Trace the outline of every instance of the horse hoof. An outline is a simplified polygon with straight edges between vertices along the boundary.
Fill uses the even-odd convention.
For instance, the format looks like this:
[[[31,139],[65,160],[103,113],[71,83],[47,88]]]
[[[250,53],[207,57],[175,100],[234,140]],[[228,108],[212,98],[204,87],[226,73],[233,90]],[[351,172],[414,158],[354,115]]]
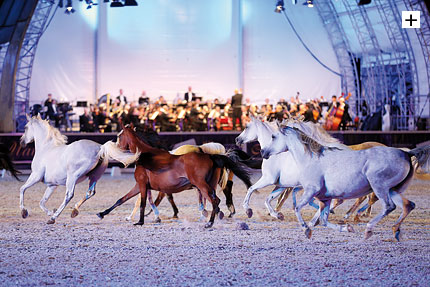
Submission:
[[[52,218],[48,220],[47,224],[54,224],[55,223],[55,219],[52,219]]]
[[[308,227],[305,231],[305,234],[308,239],[310,239],[312,235],[312,230],[309,228]]]
[[[202,215],[205,217],[209,216],[208,215],[208,211],[204,209],[202,212]]]
[[[136,223],[135,222],[134,226],[141,226],[145,223],[144,222],[140,222],[140,221]]]
[[[347,227],[347,231],[353,233],[355,233],[355,230],[354,230],[352,225],[348,224],[345,226]]]
[[[127,221],[131,221],[131,217],[126,217],[125,220]]]
[[[174,219],[178,219],[178,215],[173,215],[172,219],[173,218]]]
[[[28,217],[28,211],[26,209],[22,209],[21,212],[22,218],[24,218],[24,219]]]
[[[230,213],[228,217],[228,218],[232,218],[234,216],[235,212],[231,213]]]
[[[401,234],[400,229],[396,230],[392,230],[394,231],[394,236],[397,241],[400,242],[400,238]]]
[[[205,228],[209,228],[213,226],[213,222],[208,222],[205,224]]]
[[[224,213],[221,211],[219,211],[218,216],[221,221],[224,217]]]
[[[71,216],[73,218],[75,218],[79,213],[78,209],[74,208],[72,211]]]
[[[278,212],[277,217],[279,220],[283,221],[285,219],[283,214],[280,212]]]
[[[101,214],[103,213],[97,213],[96,215],[101,219],[105,218],[103,217],[105,216]]]
[[[365,238],[364,236],[365,240],[366,240],[372,236],[373,234],[373,232],[369,230],[366,230],[365,233]]]
[[[335,213],[333,209],[330,209],[330,213],[332,214],[336,214]]]
[[[161,223],[161,220],[158,216],[154,221],[154,223]]]
[[[246,213],[249,219],[250,218],[253,216],[253,212],[251,208],[248,208],[246,211]]]

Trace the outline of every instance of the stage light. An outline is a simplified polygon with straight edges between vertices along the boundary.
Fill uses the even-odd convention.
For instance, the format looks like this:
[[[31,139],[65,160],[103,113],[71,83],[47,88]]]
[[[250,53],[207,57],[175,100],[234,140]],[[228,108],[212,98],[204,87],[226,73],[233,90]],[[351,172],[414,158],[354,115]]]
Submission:
[[[138,6],[138,3],[134,0],[125,0],[124,2],[124,6]]]
[[[91,9],[93,5],[97,5],[97,3],[95,3],[91,0],[86,0],[87,5],[88,3],[87,9]]]
[[[67,14],[74,13],[75,11],[75,9],[73,9],[72,2],[72,0],[67,0],[67,3],[65,13]]]
[[[63,0],[59,0],[58,6],[59,8],[63,8],[64,4],[63,5]]]
[[[302,4],[305,5],[310,8],[314,7],[314,5],[313,0],[308,0]]]
[[[359,6],[364,5],[370,4],[371,2],[371,0],[359,0],[358,4]]]
[[[276,13],[280,13],[285,10],[284,6],[284,2],[285,1],[281,0],[277,2],[275,10]]]
[[[118,0],[112,0],[111,5],[110,3],[110,7],[122,7],[124,6],[123,3],[122,3]]]

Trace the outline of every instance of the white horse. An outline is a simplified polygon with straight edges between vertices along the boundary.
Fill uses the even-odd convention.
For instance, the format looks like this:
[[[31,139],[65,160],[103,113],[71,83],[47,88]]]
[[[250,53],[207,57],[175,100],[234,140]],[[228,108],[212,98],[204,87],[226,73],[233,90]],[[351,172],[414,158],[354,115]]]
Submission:
[[[271,205],[271,201],[275,199],[285,191],[287,187],[291,189],[288,193],[295,187],[301,186],[299,179],[299,174],[300,172],[294,159],[290,152],[283,152],[278,154],[274,155],[267,159],[263,159],[262,168],[262,176],[254,185],[249,188],[243,203],[246,213],[250,218],[252,215],[252,210],[249,206],[250,197],[255,190],[271,185],[276,185],[275,189],[268,196],[265,201],[265,204],[271,216],[282,220],[284,217],[282,213],[275,211]],[[236,139],[236,144],[241,144],[256,140],[259,142],[261,149],[267,148],[271,142],[272,135],[278,131],[278,125],[274,122],[264,122],[258,119],[252,117],[244,130]],[[346,148],[348,148],[341,144],[336,140],[331,137],[331,145]],[[315,208],[319,208],[317,204],[311,203]]]
[[[318,198],[322,203],[319,210],[310,222],[314,222],[319,218],[322,225],[341,231],[353,231],[349,225],[339,225],[328,222],[328,218],[331,200],[335,198],[346,199],[361,197],[373,191],[383,204],[383,211],[368,223],[365,233],[365,239],[370,238],[374,226],[398,206],[403,206],[403,211],[393,228],[394,237],[399,241],[400,233],[400,225],[411,210],[415,207],[414,203],[399,196],[407,187],[411,180],[415,169],[410,158],[416,156],[416,166],[428,172],[430,163],[430,146],[413,149],[409,153],[395,148],[380,146],[364,150],[356,151],[335,148],[323,145],[307,133],[302,121],[288,124],[272,136],[272,144],[261,151],[264,158],[289,150],[296,161],[299,174],[299,181],[304,188],[304,193],[295,209],[296,215],[308,238],[310,238],[312,232],[301,216],[300,210],[314,197]]]
[[[139,153],[134,154],[122,152],[111,140],[103,145],[89,140],[80,140],[67,145],[67,137],[61,134],[58,129],[51,127],[47,121],[43,120],[39,116],[31,118],[27,116],[28,122],[25,128],[25,131],[21,138],[21,144],[26,145],[34,140],[35,144],[35,154],[31,166],[32,171],[29,177],[25,183],[20,189],[20,202],[21,214],[24,219],[28,216],[28,212],[24,205],[24,194],[27,189],[42,180],[47,186],[45,193],[40,202],[40,207],[47,215],[51,217],[47,223],[52,225],[72,198],[74,194],[75,185],[89,177],[89,188],[84,198],[74,206],[72,217],[78,216],[78,209],[84,202],[95,194],[95,184],[102,175],[107,167],[109,156],[127,165],[135,161],[139,155]],[[57,210],[50,211],[44,206],[58,185],[66,185],[66,191],[65,199]]]

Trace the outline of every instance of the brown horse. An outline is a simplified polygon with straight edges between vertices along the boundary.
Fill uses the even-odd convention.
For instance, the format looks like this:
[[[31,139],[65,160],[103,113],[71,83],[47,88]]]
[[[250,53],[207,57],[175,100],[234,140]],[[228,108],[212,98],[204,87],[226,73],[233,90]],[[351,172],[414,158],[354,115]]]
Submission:
[[[135,225],[144,225],[144,214],[147,196],[151,203],[151,189],[160,191],[166,194],[171,194],[176,193],[196,187],[201,195],[211,202],[213,209],[209,221],[205,226],[207,228],[213,225],[215,216],[218,212],[220,218],[223,218],[223,214],[218,207],[220,200],[216,195],[215,190],[223,168],[229,169],[249,187],[251,184],[247,171],[240,165],[223,155],[211,155],[203,153],[197,153],[193,152],[182,155],[174,155],[164,150],[152,147],[140,139],[131,126],[122,126],[123,130],[118,135],[118,144],[121,149],[128,149],[131,151],[140,151],[141,155],[136,163],[136,167],[134,175],[138,188],[134,188],[116,202],[113,206],[96,215],[102,218],[115,208],[136,195],[140,192],[141,197],[140,214],[140,219]]]

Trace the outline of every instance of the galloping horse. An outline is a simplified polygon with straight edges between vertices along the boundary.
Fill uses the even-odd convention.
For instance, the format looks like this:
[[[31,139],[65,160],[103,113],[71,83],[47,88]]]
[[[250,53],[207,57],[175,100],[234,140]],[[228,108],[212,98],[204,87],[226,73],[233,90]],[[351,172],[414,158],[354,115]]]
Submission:
[[[127,165],[135,161],[139,154],[124,153],[111,141],[101,145],[95,142],[88,140],[80,140],[67,145],[67,137],[61,134],[59,130],[49,125],[47,121],[41,119],[39,115],[30,119],[27,115],[28,122],[25,128],[25,131],[21,138],[21,144],[26,145],[34,140],[35,144],[35,154],[31,166],[31,174],[25,183],[20,189],[20,202],[21,214],[24,219],[28,216],[28,212],[24,205],[24,194],[27,189],[42,180],[47,186],[45,193],[40,203],[41,209],[47,213],[51,217],[47,223],[52,225],[72,198],[74,194],[75,185],[89,177],[89,188],[86,195],[75,207],[72,213],[72,217],[78,216],[78,209],[80,205],[95,194],[95,187],[98,180],[104,172],[108,164],[109,156]],[[66,185],[66,191],[65,199],[57,210],[50,211],[45,206],[46,201],[48,200],[58,185]]]
[[[196,145],[183,145],[169,152],[175,155],[182,155],[190,152],[194,152],[210,154],[221,154],[226,155],[226,151],[224,146],[219,143],[210,142],[198,146]],[[230,213],[229,217],[232,217],[235,212],[235,208],[233,204],[232,195],[232,187],[233,183],[232,181],[233,173],[225,169],[224,168],[219,184],[225,195],[226,199],[226,205],[228,206]],[[139,208],[141,203],[141,197],[139,196],[131,213],[126,219],[128,222],[132,219]],[[173,218],[177,218],[178,210],[173,198],[173,194],[168,194],[168,199],[173,209],[174,213]],[[154,203],[155,206],[158,207],[162,200],[166,195],[166,194],[160,191]],[[207,212],[204,207],[204,204],[200,195],[200,203],[199,208],[202,213],[202,215],[206,216]],[[151,210],[144,216],[148,216],[152,212],[152,208]],[[145,140],[145,136],[143,134],[140,138]],[[155,146],[147,142],[153,147]]]
[[[297,164],[299,171],[299,180],[304,189],[303,195],[295,208],[295,212],[298,220],[304,230],[307,237],[311,237],[312,231],[302,218],[300,211],[314,196],[321,201],[320,208],[310,223],[315,223],[318,219],[322,225],[341,231],[353,231],[349,225],[339,225],[328,222],[329,213],[331,200],[336,198],[347,199],[361,197],[373,191],[383,204],[383,211],[368,223],[365,233],[365,240],[372,235],[374,226],[398,206],[403,208],[402,213],[392,228],[395,237],[398,241],[400,237],[400,225],[408,214],[415,207],[414,203],[399,196],[408,186],[413,176],[414,168],[411,158],[415,156],[416,168],[426,168],[425,172],[429,172],[430,158],[430,145],[406,152],[395,148],[380,146],[358,151],[344,150],[326,145],[316,141],[314,136],[308,133],[302,122],[290,122],[273,135],[271,145],[261,151],[263,158],[268,158],[272,155],[287,151],[291,152]]]
[[[20,173],[14,166],[10,157],[9,150],[7,146],[5,144],[1,143],[0,144],[0,169],[3,169],[9,171],[13,177],[14,177],[19,181],[21,181],[18,177],[19,172]]]
[[[176,193],[196,187],[205,199],[211,201],[213,209],[209,221],[205,226],[207,228],[213,225],[215,216],[218,212],[220,218],[223,218],[223,214],[218,207],[220,200],[216,195],[215,190],[217,184],[222,170],[225,167],[232,171],[237,176],[248,186],[250,186],[249,174],[240,166],[224,155],[210,155],[203,153],[197,153],[193,152],[182,155],[173,155],[162,149],[154,148],[147,144],[139,138],[133,128],[128,126],[122,126],[123,130],[118,135],[117,145],[122,149],[128,149],[133,152],[139,150],[141,154],[136,164],[135,175],[135,179],[139,188],[134,188],[121,198],[111,207],[102,212],[97,214],[101,218],[111,212],[112,210],[140,192],[142,198],[140,209],[140,219],[135,225],[144,225],[144,214],[147,196],[151,199],[151,189],[157,190],[169,194]],[[151,204],[155,214],[158,218],[158,211],[155,205]]]

